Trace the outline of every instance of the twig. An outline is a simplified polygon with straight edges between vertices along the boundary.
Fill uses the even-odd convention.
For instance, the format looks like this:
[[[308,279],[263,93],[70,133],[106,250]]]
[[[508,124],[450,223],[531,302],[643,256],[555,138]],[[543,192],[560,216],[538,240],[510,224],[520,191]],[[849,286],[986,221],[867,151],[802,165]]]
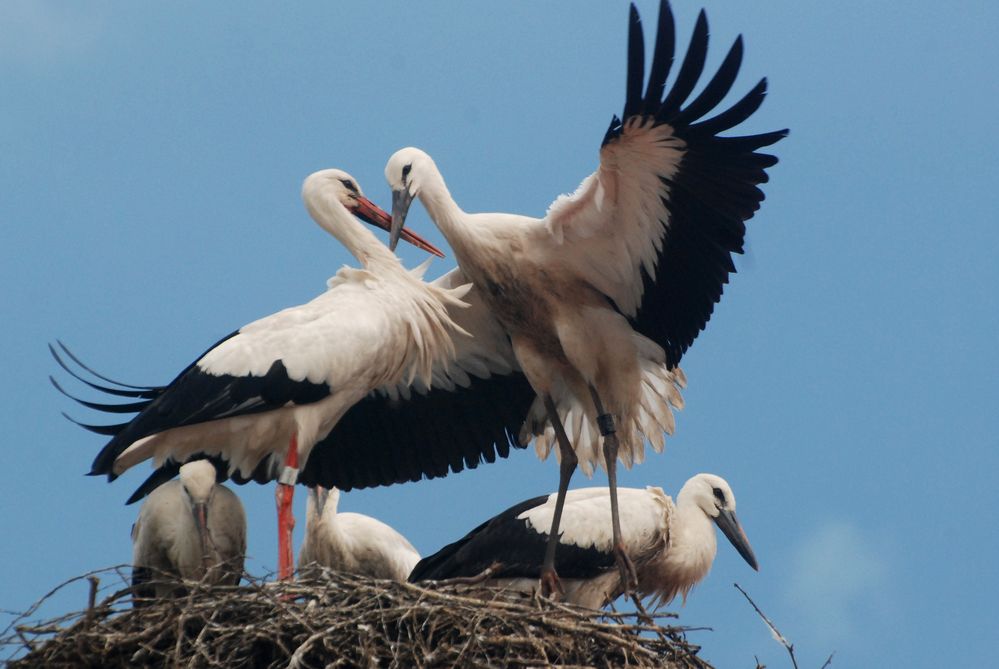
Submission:
[[[126,567],[126,565],[118,565],[116,566],[92,571],[80,576],[73,577],[63,582],[52,589],[44,595],[25,611],[12,620],[4,630],[0,634],[0,638],[4,638],[8,636],[11,630],[15,628],[17,624],[35,614],[40,608],[46,602],[54,595],[66,587],[76,582],[87,579],[91,576],[117,570],[122,567]]]
[[[783,636],[774,624],[760,609],[745,591],[736,583],[734,583],[735,588],[739,590],[770,629],[772,634],[776,640],[784,646],[789,653],[794,669],[798,669],[798,667],[794,653],[793,645]]]
[[[86,621],[89,622],[93,616],[100,579],[96,575],[92,574],[87,576],[90,586],[88,597],[88,601],[86,613]]]
[[[499,562],[494,562],[477,575],[465,577],[457,577],[436,581],[429,581],[436,587],[444,586],[463,585],[477,585],[487,580],[494,574],[503,568],[503,564]]]

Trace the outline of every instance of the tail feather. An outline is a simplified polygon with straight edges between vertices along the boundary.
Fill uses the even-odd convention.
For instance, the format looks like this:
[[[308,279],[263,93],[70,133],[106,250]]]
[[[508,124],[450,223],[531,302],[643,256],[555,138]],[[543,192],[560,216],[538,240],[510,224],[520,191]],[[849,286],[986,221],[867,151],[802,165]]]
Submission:
[[[683,409],[683,399],[680,391],[687,383],[680,368],[669,369],[660,355],[641,360],[642,382],[638,406],[634,407],[627,423],[618,422],[618,435],[620,442],[619,461],[627,468],[644,460],[644,443],[647,439],[655,452],[663,452],[665,445],[665,436],[673,434],[675,427],[674,410]],[[557,388],[553,393],[556,398],[556,409],[579,461],[579,467],[588,476],[592,476],[597,467],[606,468],[603,456],[602,440],[589,397],[580,402],[577,393],[559,392]],[[560,457],[554,430],[549,421],[541,398],[537,398],[532,405],[521,429],[520,442],[527,445],[533,438],[538,457],[544,461],[553,451]]]
[[[83,406],[92,409],[109,413],[136,413],[142,410],[150,404],[152,400],[143,400],[136,402],[121,404],[99,403],[84,400],[73,395],[64,389],[54,377],[50,376],[49,379],[52,385],[63,395]]]
[[[142,386],[124,383],[112,379],[99,373],[84,363],[74,354],[61,341],[57,340],[57,344],[65,356],[82,369],[98,379],[129,390],[127,391],[94,386],[98,389],[113,394],[132,392],[136,394],[123,396],[145,397],[151,398],[156,396],[161,389],[153,386]],[[61,367],[77,379],[89,385],[93,385],[68,366],[53,346],[49,344],[50,352]]]

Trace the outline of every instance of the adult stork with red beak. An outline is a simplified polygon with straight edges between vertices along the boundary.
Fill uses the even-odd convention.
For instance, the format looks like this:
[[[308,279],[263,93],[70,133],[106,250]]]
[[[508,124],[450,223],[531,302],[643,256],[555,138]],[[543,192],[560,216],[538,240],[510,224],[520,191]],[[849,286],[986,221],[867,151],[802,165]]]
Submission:
[[[128,501],[136,501],[172,477],[189,460],[206,457],[235,482],[278,480],[279,577],[290,578],[293,567],[291,539],[293,485],[300,479],[307,484],[343,488],[388,484],[445,474],[509,452],[507,427],[502,416],[484,420],[476,434],[451,439],[446,427],[434,422],[447,419],[447,389],[472,382],[467,374],[478,374],[478,386],[501,393],[526,382],[490,350],[482,351],[460,324],[469,305],[461,299],[471,290],[466,281],[456,285],[448,275],[431,284],[421,280],[427,263],[411,271],[355,217],[387,230],[392,219],[363,195],[355,179],[341,170],[329,169],[314,173],[304,181],[303,196],[309,214],[360,262],[361,268],[344,267],[328,282],[328,290],[306,304],[292,307],[250,323],[216,343],[164,387],[139,387],[116,383],[83,365],[64,347],[51,349],[60,366],[92,388],[113,396],[137,399],[127,404],[104,404],[76,399],[86,407],[110,413],[138,413],[128,422],[106,426],[82,425],[89,430],[112,437],[93,462],[91,475],[106,475],[111,481],[136,464],[151,459],[158,468]],[[412,386],[440,411],[402,416],[410,439],[384,439],[379,431],[415,406],[398,407],[399,394],[410,396]],[[416,235],[405,231],[402,238],[437,255],[444,254]],[[333,428],[357,405],[357,412],[338,433]],[[489,370],[508,373],[491,385]],[[84,376],[86,371],[113,387]]]

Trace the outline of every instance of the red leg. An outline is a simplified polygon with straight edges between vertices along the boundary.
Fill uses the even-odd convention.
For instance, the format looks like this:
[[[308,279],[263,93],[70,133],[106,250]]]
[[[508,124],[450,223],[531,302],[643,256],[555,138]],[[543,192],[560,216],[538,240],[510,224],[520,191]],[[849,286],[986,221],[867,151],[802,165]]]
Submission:
[[[284,464],[277,487],[276,494],[278,517],[279,545],[278,574],[279,580],[289,580],[293,577],[294,561],[292,535],[295,523],[293,512],[294,487],[298,471],[297,433],[292,435]]]

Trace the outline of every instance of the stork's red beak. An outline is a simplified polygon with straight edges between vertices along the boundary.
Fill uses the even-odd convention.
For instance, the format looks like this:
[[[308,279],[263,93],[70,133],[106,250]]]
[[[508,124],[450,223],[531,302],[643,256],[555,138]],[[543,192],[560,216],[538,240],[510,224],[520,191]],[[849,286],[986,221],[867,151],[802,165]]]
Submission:
[[[365,197],[356,194],[356,206],[352,208],[352,213],[368,223],[388,231],[390,230],[392,219],[390,215]],[[404,227],[401,232],[401,238],[413,245],[442,258],[446,256],[443,252],[420,236]]]

